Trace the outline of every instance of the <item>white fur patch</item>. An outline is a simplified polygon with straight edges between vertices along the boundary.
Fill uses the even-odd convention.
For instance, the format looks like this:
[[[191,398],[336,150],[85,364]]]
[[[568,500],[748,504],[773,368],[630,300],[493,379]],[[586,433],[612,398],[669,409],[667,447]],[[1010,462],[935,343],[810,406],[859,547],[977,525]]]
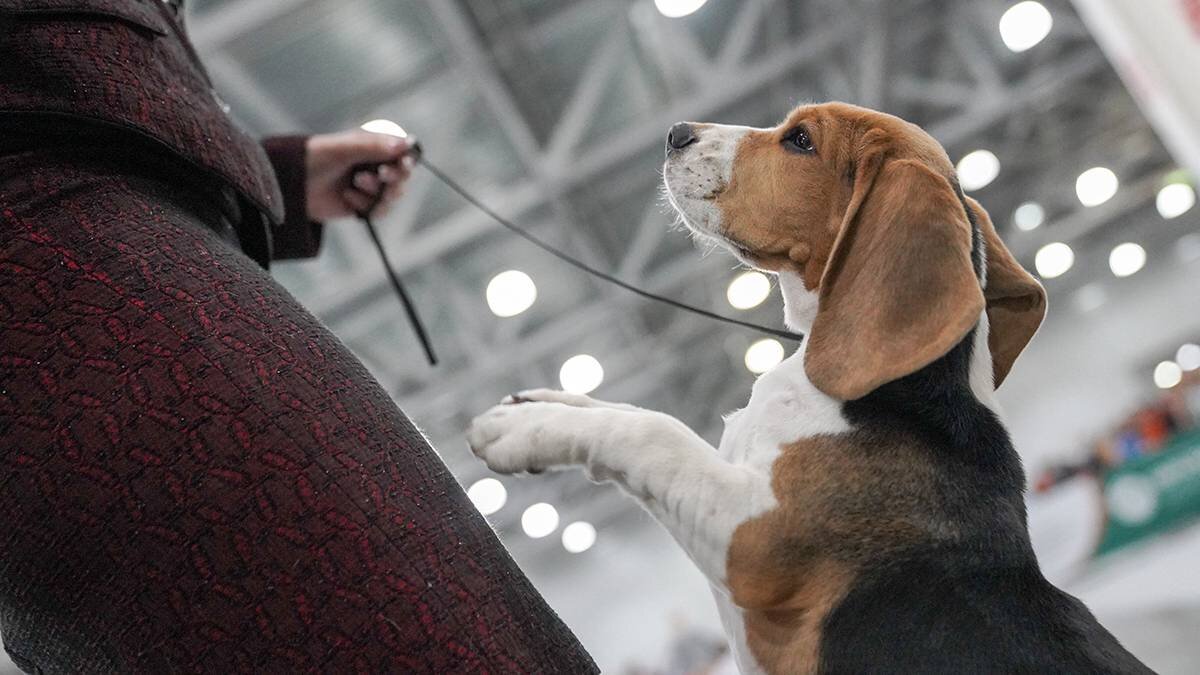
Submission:
[[[780,288],[784,301],[784,320],[787,327],[792,330],[807,334],[811,329],[817,315],[819,304],[819,296],[817,292],[807,289],[802,278],[797,274],[786,270],[780,272],[778,276]]]
[[[722,239],[723,230],[720,211],[713,201],[732,181],[733,165],[739,143],[752,127],[710,124],[712,125],[696,125],[697,142],[668,156],[664,168],[664,179],[668,200],[680,215],[686,225],[701,235]]]
[[[969,369],[969,382],[973,393],[978,401],[993,411],[997,416],[1001,415],[999,400],[995,393],[993,363],[988,342],[990,327],[986,309],[981,315],[975,332]]]
[[[769,473],[781,447],[812,436],[850,432],[851,427],[841,414],[841,403],[817,389],[809,380],[804,370],[804,342],[797,351],[773,369],[759,377],[755,383],[747,407],[727,417],[718,452],[727,462],[744,465]]]

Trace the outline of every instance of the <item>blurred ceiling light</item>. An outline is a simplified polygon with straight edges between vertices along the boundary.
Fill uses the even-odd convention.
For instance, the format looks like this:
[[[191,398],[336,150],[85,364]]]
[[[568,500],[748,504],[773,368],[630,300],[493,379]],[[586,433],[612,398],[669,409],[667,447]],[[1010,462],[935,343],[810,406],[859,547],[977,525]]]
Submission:
[[[1050,32],[1053,22],[1051,14],[1041,3],[1030,0],[1015,4],[1002,15],[999,24],[999,29],[1003,42],[1011,51],[1019,53],[1028,50],[1042,41]]]
[[[969,192],[981,189],[993,182],[1000,172],[1000,161],[991,151],[980,149],[967,154],[958,162],[957,171],[960,184],[963,190]]]
[[[487,516],[497,512],[506,504],[507,494],[506,489],[499,480],[492,478],[485,478],[476,482],[468,489],[467,494],[469,498],[482,515]]]
[[[1179,384],[1182,378],[1182,370],[1180,366],[1173,361],[1163,361],[1158,364],[1154,371],[1154,381],[1157,386],[1162,389],[1169,389]]]
[[[1143,247],[1135,243],[1122,243],[1112,249],[1109,258],[1110,269],[1116,277],[1128,277],[1142,269],[1146,261],[1146,252]]]
[[[537,289],[532,279],[526,273],[516,270],[509,270],[500,273],[491,279],[486,290],[486,299],[489,307],[494,314],[499,317],[510,317],[518,315],[530,308],[537,298]]]
[[[362,124],[360,128],[366,131],[377,133],[386,134],[404,138],[408,136],[407,132],[398,124],[390,120],[384,119],[375,119]]]
[[[595,357],[585,354],[580,354],[567,359],[562,366],[559,373],[560,383],[564,391],[577,394],[586,394],[594,390],[603,382],[604,374],[602,366]]]
[[[1103,167],[1094,167],[1080,174],[1076,182],[1076,190],[1079,201],[1085,206],[1092,207],[1105,203],[1115,195],[1119,187],[1118,177],[1110,169]]]
[[[562,544],[569,553],[581,553],[591,548],[595,543],[597,536],[595,527],[586,521],[578,521],[568,525],[563,531],[562,538]]]
[[[1104,305],[1107,300],[1107,296],[1102,286],[1097,283],[1091,283],[1081,288],[1074,294],[1073,299],[1078,310],[1085,313],[1093,311]]]
[[[746,350],[744,361],[747,369],[756,374],[762,374],[777,366],[784,358],[784,349],[781,343],[775,339],[767,338],[754,343]]]
[[[521,519],[522,530],[531,538],[542,538],[554,532],[558,528],[559,518],[557,510],[551,505],[547,503],[537,503],[527,508],[523,513]]]
[[[1183,371],[1192,371],[1200,368],[1200,345],[1189,343],[1180,347],[1176,355],[1176,361]]]
[[[1043,246],[1037,253],[1035,257],[1035,266],[1038,272],[1043,278],[1050,279],[1058,277],[1065,273],[1074,265],[1074,254],[1072,250],[1066,243],[1056,242]]]
[[[1156,199],[1156,207],[1161,216],[1166,219],[1173,219],[1185,213],[1196,204],[1196,195],[1192,186],[1186,183],[1173,183],[1163,187],[1158,193]]]
[[[677,18],[687,16],[699,10],[702,6],[706,4],[707,0],[655,0],[655,6],[662,15],[669,18]]]
[[[1023,231],[1031,231],[1042,225],[1045,219],[1045,212],[1043,207],[1039,204],[1035,202],[1027,202],[1020,205],[1014,212],[1013,218],[1014,222],[1019,229]]]
[[[727,294],[728,301],[732,307],[742,310],[753,308],[765,301],[770,292],[770,282],[765,274],[755,271],[748,271],[741,274],[731,281],[728,287]]]

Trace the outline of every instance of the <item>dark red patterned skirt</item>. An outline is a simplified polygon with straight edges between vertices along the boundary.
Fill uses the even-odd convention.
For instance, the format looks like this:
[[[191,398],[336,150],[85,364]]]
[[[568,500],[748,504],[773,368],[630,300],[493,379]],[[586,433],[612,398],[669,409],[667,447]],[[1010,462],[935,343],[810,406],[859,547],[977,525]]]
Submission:
[[[443,673],[596,672],[591,659],[524,577],[420,434],[347,349],[257,266],[214,233],[220,218],[200,193],[139,153],[60,147],[0,154],[0,632],[14,661],[30,672],[282,672]]]

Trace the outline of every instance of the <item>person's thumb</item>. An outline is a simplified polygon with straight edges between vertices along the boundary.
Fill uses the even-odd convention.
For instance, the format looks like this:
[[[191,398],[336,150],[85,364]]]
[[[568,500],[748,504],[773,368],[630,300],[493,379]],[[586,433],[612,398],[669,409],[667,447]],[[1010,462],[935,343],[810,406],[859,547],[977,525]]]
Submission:
[[[351,163],[376,163],[391,162],[397,160],[407,152],[411,146],[410,139],[387,134],[369,132],[365,131],[356,131],[348,134],[341,144],[339,155]]]

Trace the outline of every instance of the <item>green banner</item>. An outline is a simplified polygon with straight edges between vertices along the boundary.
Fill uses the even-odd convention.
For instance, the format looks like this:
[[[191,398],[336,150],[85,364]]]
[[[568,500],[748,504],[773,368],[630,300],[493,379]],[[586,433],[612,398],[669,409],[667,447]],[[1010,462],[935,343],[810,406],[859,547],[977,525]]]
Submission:
[[[1103,535],[1097,553],[1102,555],[1200,518],[1200,430],[1176,436],[1158,453],[1128,461],[1108,473],[1103,480],[1103,491],[1106,519]]]

